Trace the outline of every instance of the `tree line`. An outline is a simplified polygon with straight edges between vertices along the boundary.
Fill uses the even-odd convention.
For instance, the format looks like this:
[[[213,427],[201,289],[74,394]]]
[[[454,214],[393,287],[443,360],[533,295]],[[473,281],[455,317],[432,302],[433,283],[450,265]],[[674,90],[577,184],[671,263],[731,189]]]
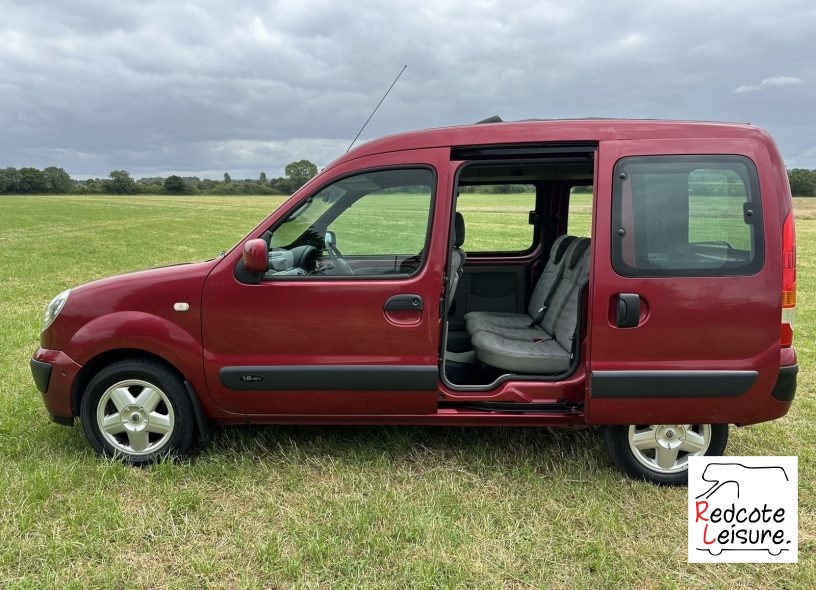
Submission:
[[[807,196],[811,197],[816,196],[816,170],[802,169],[796,169],[788,170],[788,176],[791,188],[791,191],[794,196]]]
[[[84,180],[75,180],[62,168],[48,167],[41,170],[33,167],[13,168],[0,168],[0,194],[212,194],[216,195],[265,194],[274,195],[291,194],[317,174],[317,166],[307,159],[288,163],[284,169],[284,176],[270,179],[262,171],[257,179],[232,179],[228,172],[224,173],[222,180],[204,179],[174,175],[167,177],[152,177],[135,179],[125,170],[115,170],[110,172],[107,177]],[[792,193],[795,196],[816,197],[816,170],[796,168],[787,171]],[[525,186],[511,185],[491,187],[493,191],[502,193],[527,190]],[[484,192],[485,187],[464,187],[461,192]],[[591,192],[591,187],[578,187],[576,192]]]
[[[166,177],[153,177],[134,179],[127,170],[112,170],[107,177],[84,180],[74,180],[63,168],[49,167],[41,170],[33,167],[13,168],[0,168],[0,194],[114,194],[125,195],[148,194],[219,194],[230,195],[251,194],[288,195],[295,191],[318,173],[317,166],[307,159],[286,164],[283,177],[268,179],[266,173],[261,172],[257,179],[232,179],[229,173],[225,172],[222,180],[204,179],[174,175]]]

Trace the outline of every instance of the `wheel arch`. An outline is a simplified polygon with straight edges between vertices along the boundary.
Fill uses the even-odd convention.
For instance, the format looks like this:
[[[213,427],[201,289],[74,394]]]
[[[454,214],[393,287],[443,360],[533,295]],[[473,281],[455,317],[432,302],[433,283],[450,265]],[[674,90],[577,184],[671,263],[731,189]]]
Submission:
[[[75,416],[79,416],[82,397],[88,385],[95,375],[104,368],[114,363],[125,360],[141,360],[154,362],[163,366],[169,370],[184,383],[189,381],[178,368],[161,356],[145,350],[133,348],[120,348],[106,351],[97,355],[84,364],[73,383],[72,392],[72,411]]]

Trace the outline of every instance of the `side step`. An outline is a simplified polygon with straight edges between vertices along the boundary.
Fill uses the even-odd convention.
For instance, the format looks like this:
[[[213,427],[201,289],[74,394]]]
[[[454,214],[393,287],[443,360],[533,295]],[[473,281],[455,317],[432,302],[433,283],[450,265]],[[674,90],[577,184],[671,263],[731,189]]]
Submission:
[[[509,402],[446,402],[440,403],[440,408],[445,408],[475,410],[479,410],[489,412],[512,413],[543,413],[550,414],[555,413],[574,414],[578,414],[582,413],[583,407],[583,403],[566,403],[562,402],[554,403],[531,403]]]

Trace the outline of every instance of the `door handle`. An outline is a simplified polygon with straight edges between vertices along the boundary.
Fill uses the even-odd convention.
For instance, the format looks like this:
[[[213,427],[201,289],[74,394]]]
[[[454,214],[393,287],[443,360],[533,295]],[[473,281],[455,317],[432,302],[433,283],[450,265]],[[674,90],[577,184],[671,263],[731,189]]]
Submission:
[[[388,298],[385,303],[383,309],[389,311],[407,311],[424,310],[424,303],[421,296],[414,294],[399,294]]]
[[[617,303],[616,324],[618,328],[630,328],[637,327],[640,321],[641,303],[639,294],[623,293],[617,294]]]

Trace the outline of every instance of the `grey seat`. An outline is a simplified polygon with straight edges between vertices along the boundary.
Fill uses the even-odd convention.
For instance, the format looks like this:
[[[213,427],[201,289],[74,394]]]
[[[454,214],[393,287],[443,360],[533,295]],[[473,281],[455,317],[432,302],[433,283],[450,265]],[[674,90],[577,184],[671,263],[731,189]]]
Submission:
[[[558,341],[551,340],[540,342],[528,342],[510,339],[488,332],[480,332],[473,339],[473,344],[477,359],[487,365],[513,373],[540,374],[555,374],[564,372],[570,367],[571,354]]]
[[[452,240],[452,246],[449,260],[448,281],[448,290],[447,309],[450,310],[455,295],[459,280],[463,272],[463,267],[466,260],[466,252],[460,249],[465,240],[465,223],[463,215],[459,212],[455,212]]]
[[[588,283],[589,269],[589,248],[584,248],[567,266],[552,298],[551,308],[555,311],[547,317],[540,328],[541,336],[528,330],[528,336],[525,340],[509,338],[489,331],[481,331],[472,336],[472,344],[478,360],[488,365],[514,373],[551,374],[562,373],[568,370],[572,360],[573,344],[578,324],[583,288]]]
[[[527,307],[527,313],[473,312],[465,314],[466,328],[471,337],[481,331],[488,331],[508,337],[514,332],[532,329],[536,331],[549,312],[551,316],[553,312],[549,304],[569,258],[577,250],[585,249],[589,243],[580,244],[581,241],[572,236],[563,235],[557,238],[552,246],[550,256],[544,269],[537,282]]]
[[[569,304],[576,283],[580,278],[582,272],[586,272],[588,277],[589,238],[581,238],[574,241],[574,247],[569,250],[565,256],[564,270],[562,276],[556,284],[548,305],[539,322],[533,326],[527,326],[520,328],[498,328],[486,330],[503,337],[512,340],[529,341],[534,340],[538,341],[553,340],[555,336],[557,324],[565,307]]]

